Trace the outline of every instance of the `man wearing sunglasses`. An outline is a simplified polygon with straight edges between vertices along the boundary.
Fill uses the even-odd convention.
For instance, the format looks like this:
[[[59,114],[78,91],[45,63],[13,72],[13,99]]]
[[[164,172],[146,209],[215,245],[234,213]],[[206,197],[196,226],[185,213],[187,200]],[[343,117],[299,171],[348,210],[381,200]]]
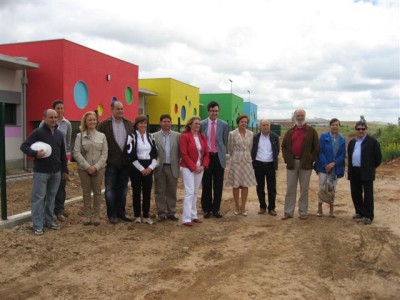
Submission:
[[[367,134],[367,124],[363,121],[358,121],[355,126],[356,134],[355,138],[350,141],[348,145],[348,178],[350,181],[351,195],[355,210],[354,220],[364,220],[364,224],[368,225],[371,224],[374,218],[374,205],[373,182],[375,179],[375,170],[381,164],[382,156],[379,142],[375,139]]]

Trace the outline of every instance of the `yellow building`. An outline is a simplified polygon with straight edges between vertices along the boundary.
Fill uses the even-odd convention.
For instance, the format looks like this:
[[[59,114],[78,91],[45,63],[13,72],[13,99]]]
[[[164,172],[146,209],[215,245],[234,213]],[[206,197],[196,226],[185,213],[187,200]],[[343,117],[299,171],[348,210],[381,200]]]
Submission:
[[[159,117],[163,114],[170,114],[173,125],[185,125],[190,118],[195,115],[199,116],[199,88],[179,81],[171,78],[154,78],[150,79],[139,79],[139,88],[153,92],[157,95],[146,95],[143,105],[144,107],[143,112],[149,116],[149,121],[150,125],[159,125]]]

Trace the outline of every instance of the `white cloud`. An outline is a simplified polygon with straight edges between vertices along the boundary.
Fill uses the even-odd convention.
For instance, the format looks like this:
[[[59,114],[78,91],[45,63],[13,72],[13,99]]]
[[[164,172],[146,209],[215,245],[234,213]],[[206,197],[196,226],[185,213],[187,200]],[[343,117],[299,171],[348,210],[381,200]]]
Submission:
[[[399,1],[303,0],[254,0],[245,2],[237,0],[213,0],[193,1],[175,0],[121,1],[88,0],[30,1],[26,0],[8,1],[2,0],[0,4],[0,25],[2,29],[0,43],[65,38],[138,65],[141,78],[158,77],[172,77],[200,88],[200,92],[211,93],[231,92],[231,79],[234,93],[248,100],[248,90],[252,91],[250,100],[258,105],[259,117],[278,118],[288,118],[295,108],[300,106],[306,108],[308,117],[337,117],[342,120],[355,120],[362,114],[369,120],[378,120],[395,123],[400,113],[400,45],[400,16]]]

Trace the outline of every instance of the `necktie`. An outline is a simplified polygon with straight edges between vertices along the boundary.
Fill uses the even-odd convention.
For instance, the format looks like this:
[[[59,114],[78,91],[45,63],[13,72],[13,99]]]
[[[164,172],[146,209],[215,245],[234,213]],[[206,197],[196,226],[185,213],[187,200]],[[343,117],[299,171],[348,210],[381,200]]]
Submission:
[[[211,152],[215,153],[217,152],[216,141],[216,134],[215,121],[212,122],[211,133]]]

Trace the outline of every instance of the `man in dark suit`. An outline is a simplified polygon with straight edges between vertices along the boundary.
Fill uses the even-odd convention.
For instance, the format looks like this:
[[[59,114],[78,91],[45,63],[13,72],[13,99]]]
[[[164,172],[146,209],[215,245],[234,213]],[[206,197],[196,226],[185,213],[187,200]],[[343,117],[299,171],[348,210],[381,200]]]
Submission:
[[[268,213],[273,216],[277,215],[275,210],[276,190],[276,171],[278,168],[278,157],[280,149],[279,142],[279,136],[273,132],[270,131],[270,122],[263,118],[260,123],[261,132],[255,135],[253,139],[253,144],[251,153],[255,175],[257,182],[257,193],[260,206],[259,214],[265,214],[267,209],[265,198],[265,182],[267,183],[268,195]]]
[[[355,126],[356,134],[355,138],[350,141],[348,145],[348,178],[350,181],[351,194],[356,213],[352,218],[356,220],[363,220],[366,225],[371,224],[374,218],[374,205],[373,182],[375,179],[375,174],[376,168],[381,164],[382,156],[379,142],[375,139],[367,134],[367,124],[363,121],[358,121]]]
[[[106,137],[108,146],[108,156],[105,174],[105,195],[107,210],[107,216],[111,224],[118,224],[118,218],[126,222],[132,222],[132,220],[126,213],[125,207],[128,188],[129,174],[129,162],[126,154],[127,140],[128,134],[133,133],[133,126],[131,122],[123,117],[124,109],[122,102],[113,99],[112,104],[111,103],[112,116],[98,124],[98,131],[104,133]]]
[[[211,101],[207,106],[208,113],[209,117],[201,122],[200,132],[206,135],[210,159],[209,167],[205,169],[202,181],[202,190],[201,203],[204,214],[204,218],[209,218],[212,214],[217,218],[221,218],[220,207],[223,187],[224,171],[226,164],[226,148],[228,140],[228,135],[229,131],[227,122],[220,119],[218,119],[219,105],[216,101]]]

